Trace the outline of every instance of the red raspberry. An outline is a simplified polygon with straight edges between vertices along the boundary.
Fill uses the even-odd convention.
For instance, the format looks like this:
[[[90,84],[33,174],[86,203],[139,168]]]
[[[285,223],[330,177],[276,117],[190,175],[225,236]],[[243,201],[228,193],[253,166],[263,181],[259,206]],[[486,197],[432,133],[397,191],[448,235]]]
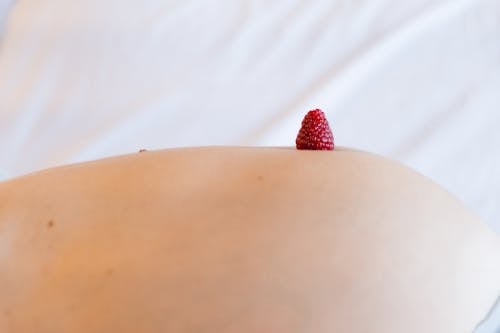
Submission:
[[[319,109],[308,111],[302,122],[302,126],[296,139],[296,148],[300,150],[334,150],[334,138],[327,120],[323,112]]]

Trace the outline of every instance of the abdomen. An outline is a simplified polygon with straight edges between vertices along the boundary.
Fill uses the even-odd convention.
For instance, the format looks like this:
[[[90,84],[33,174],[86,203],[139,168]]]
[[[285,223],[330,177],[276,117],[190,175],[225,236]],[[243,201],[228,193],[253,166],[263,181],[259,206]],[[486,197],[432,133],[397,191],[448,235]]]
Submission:
[[[142,153],[45,171],[0,184],[0,312],[0,332],[240,332],[350,332],[470,332],[488,310],[500,290],[500,251],[497,237],[447,193],[423,177],[397,164],[369,154],[348,151],[318,152],[256,148],[195,148]]]

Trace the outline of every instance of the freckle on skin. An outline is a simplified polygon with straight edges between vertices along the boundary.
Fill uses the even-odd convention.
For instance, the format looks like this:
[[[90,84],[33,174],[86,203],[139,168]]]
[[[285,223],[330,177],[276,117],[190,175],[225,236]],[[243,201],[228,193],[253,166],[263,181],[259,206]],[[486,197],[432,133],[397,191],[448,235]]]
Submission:
[[[53,220],[49,220],[47,223],[47,228],[49,229],[53,227],[54,226],[54,222]]]
[[[114,269],[112,268],[108,268],[106,271],[106,276],[111,277],[113,275],[114,271]]]
[[[259,175],[257,178],[257,180],[261,181],[265,178],[264,177]]]

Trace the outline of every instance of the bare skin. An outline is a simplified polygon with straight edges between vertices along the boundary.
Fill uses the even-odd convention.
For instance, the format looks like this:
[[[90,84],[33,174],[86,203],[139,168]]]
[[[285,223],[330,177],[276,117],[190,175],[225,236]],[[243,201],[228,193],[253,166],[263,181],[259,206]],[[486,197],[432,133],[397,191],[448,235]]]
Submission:
[[[309,152],[272,148],[194,148],[147,152],[47,170],[0,184],[0,332],[13,333],[189,332],[246,333],[329,333],[334,332],[371,333],[470,333],[487,312],[500,292],[500,239],[450,195],[425,178],[398,164],[373,155],[340,149],[334,152]]]

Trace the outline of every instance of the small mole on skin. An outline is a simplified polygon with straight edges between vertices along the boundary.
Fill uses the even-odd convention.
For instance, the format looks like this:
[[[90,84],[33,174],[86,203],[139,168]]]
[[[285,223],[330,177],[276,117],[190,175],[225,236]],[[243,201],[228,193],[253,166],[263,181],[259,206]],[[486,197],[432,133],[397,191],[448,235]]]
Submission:
[[[53,227],[54,226],[54,222],[53,220],[49,220],[47,223],[47,228],[49,229]]]
[[[257,178],[257,180],[261,181],[265,178],[264,177],[259,175]]]
[[[113,275],[114,271],[114,269],[112,268],[108,268],[106,271],[106,275],[107,277],[111,277]]]

